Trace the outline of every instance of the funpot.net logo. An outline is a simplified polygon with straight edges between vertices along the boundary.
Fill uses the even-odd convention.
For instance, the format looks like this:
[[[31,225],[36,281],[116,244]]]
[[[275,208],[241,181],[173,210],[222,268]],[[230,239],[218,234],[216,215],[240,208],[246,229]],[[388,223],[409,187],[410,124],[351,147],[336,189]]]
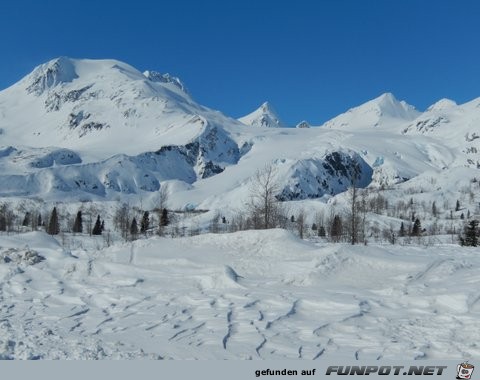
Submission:
[[[325,375],[378,375],[382,376],[395,375],[418,375],[422,376],[429,375],[442,375],[447,366],[443,365],[435,366],[393,366],[329,366],[326,371]]]
[[[471,379],[472,374],[475,366],[467,362],[463,362],[463,363],[457,365],[457,375],[456,379]]]

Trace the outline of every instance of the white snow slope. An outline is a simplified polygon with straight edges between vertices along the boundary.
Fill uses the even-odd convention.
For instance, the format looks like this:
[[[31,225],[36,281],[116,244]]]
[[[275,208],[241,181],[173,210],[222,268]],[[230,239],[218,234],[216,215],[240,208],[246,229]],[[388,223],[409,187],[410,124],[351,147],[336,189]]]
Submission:
[[[174,239],[154,238],[118,245],[102,250],[64,252],[52,237],[39,232],[0,238],[0,346],[1,358],[29,359],[36,358],[94,358],[261,359],[348,357],[355,359],[440,359],[480,358],[478,321],[480,316],[478,285],[480,278],[480,257],[478,250],[446,245],[427,248],[423,247],[326,245],[304,242],[282,229]],[[46,259],[32,265],[22,258],[27,250]]]
[[[309,199],[335,195],[346,190],[352,177],[348,168],[354,158],[362,168],[361,186],[392,185],[415,177],[427,171],[439,173],[459,166],[480,167],[479,151],[480,147],[480,108],[478,99],[463,105],[446,100],[440,101],[422,113],[390,94],[384,94],[329,121],[320,127],[304,128],[278,128],[284,126],[267,103],[240,122],[196,103],[178,78],[152,71],[141,72],[126,64],[115,60],[92,60],[61,57],[39,66],[19,82],[0,93],[0,197],[39,197],[49,200],[111,200],[139,196],[148,201],[164,185],[175,185],[171,197],[172,207],[181,208],[188,204],[212,210],[227,202],[237,208],[247,202],[249,184],[256,171],[269,163],[276,167],[281,185],[281,198],[285,200]]]

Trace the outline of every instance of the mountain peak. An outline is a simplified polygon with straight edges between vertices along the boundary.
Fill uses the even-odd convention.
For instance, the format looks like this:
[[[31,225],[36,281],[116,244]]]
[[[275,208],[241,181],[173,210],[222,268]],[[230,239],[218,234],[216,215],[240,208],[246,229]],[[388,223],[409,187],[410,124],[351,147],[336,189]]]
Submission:
[[[218,124],[228,124],[224,115],[215,113],[197,103],[184,91],[184,87],[179,79],[169,75],[152,72],[143,73],[126,63],[111,59],[73,59],[65,57],[60,57],[40,65],[18,82],[0,92],[0,128],[3,144],[7,141],[17,144],[38,147],[48,144],[71,149],[94,149],[98,151],[98,146],[108,145],[104,152],[98,153],[98,157],[118,152],[119,147],[129,154],[138,153],[140,149],[153,150],[164,144],[174,144],[188,136],[192,138],[199,136],[208,126],[212,128]],[[182,128],[182,136],[177,136],[176,130]],[[137,140],[135,144],[130,144],[133,139]]]
[[[409,118],[413,115],[410,115],[411,111],[415,111],[415,107],[410,105],[404,101],[399,101],[391,92],[387,92],[359,107],[370,105],[376,105],[379,112],[383,115],[392,117],[397,118]]]
[[[141,72],[129,65],[118,60],[106,59],[74,59],[62,56],[51,60],[38,66],[21,81],[28,93],[32,93],[38,96],[51,89],[60,85],[70,83],[79,78],[96,82],[105,78],[109,78],[118,81],[118,75],[136,80],[145,78]],[[116,79],[112,78],[116,75]]]
[[[241,122],[247,125],[264,127],[275,128],[284,128],[285,124],[281,121],[276,112],[269,102],[264,102],[260,107],[251,113],[245,116],[238,119]]]
[[[373,100],[386,101],[398,101],[394,95],[393,93],[389,92],[385,92]]]
[[[40,65],[35,68],[32,73],[27,76],[28,80],[28,85],[26,89],[29,93],[34,93],[37,95],[41,95],[46,90],[56,86],[61,83],[65,83],[70,82],[77,78],[78,78],[73,61],[67,57],[59,57],[46,63]]]
[[[147,70],[143,74],[146,78],[153,82],[166,83],[171,83],[182,91],[186,93],[188,93],[188,92],[185,86],[181,80],[177,77],[173,76],[168,73],[163,74],[159,72]]]
[[[266,101],[259,107],[261,108],[263,112],[274,112],[272,108],[271,107],[270,103],[267,101]]]
[[[455,101],[445,98],[443,98],[438,101],[429,107],[428,106],[427,111],[441,111],[452,108],[457,106],[457,104]]]
[[[301,121],[301,122],[297,124],[295,128],[309,128],[311,127],[309,123],[306,121],[305,120]]]
[[[331,128],[347,128],[345,127],[361,128],[376,127],[381,125],[401,122],[410,121],[418,117],[419,113],[415,108],[404,101],[400,101],[391,93],[387,92],[359,106],[350,109],[346,112],[326,122],[324,126]]]

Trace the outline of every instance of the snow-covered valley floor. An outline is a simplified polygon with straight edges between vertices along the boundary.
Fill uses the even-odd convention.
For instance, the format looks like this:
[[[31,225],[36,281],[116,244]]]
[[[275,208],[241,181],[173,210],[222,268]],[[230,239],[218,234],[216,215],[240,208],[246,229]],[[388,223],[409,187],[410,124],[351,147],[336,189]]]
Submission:
[[[209,234],[186,238],[153,238],[115,245],[99,251],[74,250],[66,253],[54,238],[39,232],[0,237],[0,356],[5,359],[89,358],[268,359],[296,358],[309,359],[339,355],[361,359],[407,359],[420,358],[467,359],[480,357],[480,249],[446,245],[431,247],[401,246],[354,246],[305,242],[282,230],[269,230],[216,235]],[[26,251],[35,252],[46,259],[32,265],[22,258]]]

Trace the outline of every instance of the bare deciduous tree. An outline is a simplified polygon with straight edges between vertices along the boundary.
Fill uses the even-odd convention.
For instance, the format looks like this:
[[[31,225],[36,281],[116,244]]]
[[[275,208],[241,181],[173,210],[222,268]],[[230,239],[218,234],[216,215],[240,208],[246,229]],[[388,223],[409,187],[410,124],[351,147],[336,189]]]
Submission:
[[[114,224],[116,229],[120,231],[123,238],[127,241],[130,228],[130,207],[126,204],[125,203],[120,206],[117,209],[114,216]]]
[[[209,231],[212,233],[219,233],[220,231],[220,215],[217,211],[214,215],[214,216],[211,221],[209,228]]]
[[[295,222],[297,231],[300,238],[303,240],[306,227],[306,219],[305,212],[302,208],[302,210],[300,210],[298,214]]]
[[[92,202],[88,202],[88,206],[86,207],[85,214],[86,218],[85,223],[87,231],[89,231],[90,237],[92,234],[92,232],[94,224],[94,218],[99,214],[99,210],[97,206],[93,203]]]
[[[161,211],[162,210],[167,208],[168,206],[168,197],[169,199],[168,192],[168,188],[166,184],[162,184],[158,193],[158,197],[156,203],[156,209]]]
[[[264,229],[275,228],[280,224],[279,221],[283,216],[282,207],[276,196],[280,189],[277,179],[277,173],[275,168],[271,165],[266,165],[262,170],[258,170],[255,175],[250,186],[250,191],[251,197],[249,205],[248,205],[249,217],[252,221],[252,227],[256,229]]]

